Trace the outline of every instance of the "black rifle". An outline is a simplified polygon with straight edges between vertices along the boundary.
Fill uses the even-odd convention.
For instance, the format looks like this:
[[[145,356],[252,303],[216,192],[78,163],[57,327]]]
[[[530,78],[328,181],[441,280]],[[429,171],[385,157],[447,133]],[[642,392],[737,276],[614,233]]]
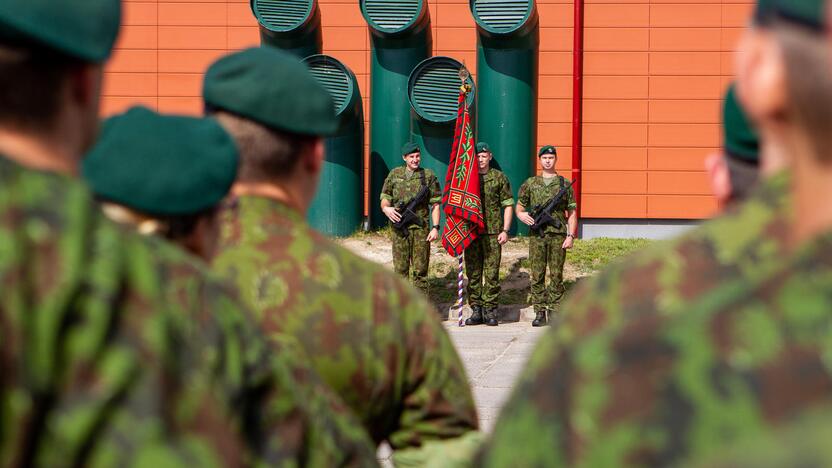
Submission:
[[[561,175],[560,180],[561,187],[558,193],[544,204],[533,207],[529,213],[534,220],[534,224],[530,226],[530,232],[537,233],[540,237],[544,237],[544,227],[552,225],[558,230],[561,226],[560,221],[553,216],[554,209],[559,203],[572,185],[574,183],[565,184],[565,180]]]
[[[420,191],[412,198],[405,202],[401,202],[395,207],[400,216],[400,221],[392,223],[392,227],[398,231],[403,237],[409,237],[409,227],[414,224],[424,228],[424,222],[415,212],[416,207],[426,202],[430,191],[426,183],[424,172],[419,175],[421,175],[422,183]]]

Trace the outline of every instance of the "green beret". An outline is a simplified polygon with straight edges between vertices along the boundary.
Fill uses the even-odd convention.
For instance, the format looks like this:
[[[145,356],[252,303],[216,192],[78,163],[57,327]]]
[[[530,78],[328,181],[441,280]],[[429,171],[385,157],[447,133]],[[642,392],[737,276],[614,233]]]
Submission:
[[[0,36],[8,38],[19,38],[37,43],[86,62],[101,63],[109,57],[119,31],[121,15],[121,0],[1,0],[0,5]]]
[[[759,159],[759,139],[756,131],[753,127],[739,103],[736,96],[735,84],[731,84],[724,99],[723,110],[723,139],[725,152],[730,157],[752,163],[757,163]]]
[[[478,154],[484,152],[491,152],[488,143],[484,142],[478,142],[476,146],[476,153]]]
[[[334,105],[329,93],[313,78],[305,65],[293,56],[269,46],[248,49],[228,55],[218,60],[207,70],[204,80],[203,97],[207,107],[228,112],[251,120],[270,128],[290,133],[313,136],[326,136],[334,134],[338,128]]]
[[[403,145],[401,152],[402,150],[402,156],[405,156],[412,153],[421,152],[419,145],[413,142],[408,142]]]
[[[238,152],[232,139],[214,119],[160,115],[146,108],[136,107],[123,114],[108,119],[103,125],[100,139],[82,163],[82,176],[98,197],[148,215],[165,216],[179,216],[196,214],[217,205],[227,194],[236,177],[238,161]]]
[[[545,154],[551,154],[557,156],[557,152],[555,147],[551,145],[546,145],[541,148],[538,153],[538,157],[542,157]]]
[[[820,31],[824,30],[826,26],[825,4],[825,0],[758,0],[756,6],[754,14],[754,19],[757,24],[764,26],[770,24],[774,20],[782,20],[802,25]]]

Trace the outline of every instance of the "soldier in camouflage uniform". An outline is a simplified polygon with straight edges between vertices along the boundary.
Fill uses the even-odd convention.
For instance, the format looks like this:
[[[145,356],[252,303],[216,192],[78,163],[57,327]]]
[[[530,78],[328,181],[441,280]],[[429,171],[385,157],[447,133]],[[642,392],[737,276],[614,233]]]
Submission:
[[[577,226],[577,206],[574,196],[574,192],[570,185],[552,213],[557,222],[545,226],[540,233],[534,232],[530,233],[529,246],[529,266],[531,273],[531,300],[536,314],[532,325],[536,327],[547,325],[547,315],[558,312],[565,289],[563,283],[563,269],[567,250],[572,248]],[[557,159],[556,149],[552,146],[544,146],[539,152],[538,156],[543,171],[542,175],[529,178],[521,185],[518,195],[517,216],[520,221],[529,226],[534,225],[534,219],[528,211],[535,207],[544,205],[561,191],[568,182],[556,173],[555,166]],[[549,269],[550,281],[546,286],[546,275],[547,265]]]
[[[499,278],[501,257],[501,246],[508,241],[508,231],[511,226],[514,201],[509,181],[504,173],[489,166],[493,156],[486,142],[479,142],[476,147],[480,177],[480,188],[485,226],[485,232],[479,234],[477,238],[465,251],[465,264],[468,280],[467,295],[472,314],[466,321],[466,325],[479,325],[485,323],[490,326],[498,326],[497,301],[500,290]]]
[[[427,442],[457,438],[477,429],[477,416],[464,369],[448,336],[425,297],[400,277],[345,250],[310,228],[304,219],[320,174],[323,155],[320,137],[338,129],[329,95],[314,81],[300,61],[267,47],[234,54],[213,64],[206,75],[204,94],[207,106],[237,141],[241,150],[241,168],[231,198],[221,213],[221,239],[213,264],[216,270],[234,281],[268,333],[283,333],[299,339],[313,366],[359,416],[376,443],[389,442],[393,449],[418,448]],[[295,112],[289,120],[278,106],[257,107],[249,103],[271,102],[280,95]]]
[[[562,329],[545,337],[533,355],[517,390],[493,434],[496,445],[481,455],[488,465],[499,466],[501,461],[532,465],[674,465],[686,460],[704,460],[744,439],[789,423],[805,411],[832,405],[832,373],[828,364],[832,300],[832,222],[816,214],[828,209],[829,165],[827,143],[831,121],[816,116],[832,107],[832,80],[828,45],[824,43],[823,2],[819,0],[758,1],[753,27],[745,33],[739,52],[738,86],[766,144],[763,167],[774,150],[784,152],[778,157],[793,161],[791,180],[780,175],[770,179],[746,202],[680,240],[655,247],[614,267],[583,287],[570,302],[570,313]],[[518,461],[517,453],[529,453]]]
[[[287,346],[269,347],[231,294],[182,251],[157,240],[136,237],[104,219],[85,187],[56,172],[69,172],[93,140],[97,129],[98,83],[118,30],[121,6],[114,0],[7,0],[0,5],[0,187],[0,365],[0,466],[241,466],[245,464],[292,465],[374,465],[374,455],[362,431],[356,429],[343,406],[334,407],[325,396],[327,388],[314,384],[314,376],[295,364],[297,351]]]
[[[430,244],[439,237],[439,227],[440,205],[442,194],[436,175],[431,170],[420,167],[421,159],[419,146],[414,143],[406,143],[402,149],[402,157],[405,164],[390,171],[384,183],[380,196],[381,209],[393,224],[400,221],[402,214],[399,209],[408,203],[426,185],[429,189],[429,194],[426,200],[414,209],[420,223],[412,224],[403,232],[393,229],[391,234],[394,268],[397,273],[408,279],[425,294],[429,291],[427,278],[429,265]]]
[[[134,227],[143,234],[155,234],[163,237],[206,260],[214,253],[219,231],[217,212],[221,201],[227,196],[237,174],[238,151],[231,137],[214,119],[161,115],[143,107],[135,107],[124,113],[110,118],[105,122],[97,144],[86,156],[82,164],[82,176],[102,204],[103,210],[111,219]],[[154,174],[151,180],[143,175]]]

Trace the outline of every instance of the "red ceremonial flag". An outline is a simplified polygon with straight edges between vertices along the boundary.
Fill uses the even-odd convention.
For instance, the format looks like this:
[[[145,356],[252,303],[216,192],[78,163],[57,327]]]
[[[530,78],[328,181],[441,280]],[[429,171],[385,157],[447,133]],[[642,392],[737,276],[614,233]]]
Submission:
[[[461,91],[459,96],[458,109],[453,146],[445,182],[445,188],[442,201],[447,220],[443,232],[442,243],[447,252],[453,256],[459,256],[477,237],[479,232],[484,229],[480,188],[480,180],[469,113],[466,103],[466,93]]]

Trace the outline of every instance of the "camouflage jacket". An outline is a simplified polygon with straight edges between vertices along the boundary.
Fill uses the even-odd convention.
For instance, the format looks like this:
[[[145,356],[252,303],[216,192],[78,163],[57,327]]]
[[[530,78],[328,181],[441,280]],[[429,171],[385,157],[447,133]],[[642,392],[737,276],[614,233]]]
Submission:
[[[814,403],[832,401],[832,380],[822,363],[832,338],[831,283],[821,288],[810,272],[822,268],[832,272],[832,259],[815,254],[813,267],[800,268],[808,274],[794,285],[787,276],[776,279],[786,259],[789,204],[787,177],[781,176],[769,181],[747,202],[680,239],[657,246],[616,265],[582,287],[563,309],[569,313],[562,325],[542,338],[493,433],[494,445],[482,455],[492,467],[508,460],[523,465],[574,466],[664,466],[703,456],[759,429],[786,419]],[[797,312],[805,303],[808,313]]]
[[[140,238],[105,220],[83,186],[60,176],[32,171],[0,158],[0,361],[0,466],[128,466],[150,464],[169,466],[238,466],[261,463],[277,465],[374,465],[374,452],[363,432],[355,429],[346,409],[330,397],[312,372],[298,365],[296,348],[270,347],[250,324],[250,318],[221,284],[205,276],[204,270],[180,250],[156,240]]]
[[[414,172],[409,171],[405,165],[392,169],[386,178],[381,192],[380,199],[390,201],[393,206],[407,202],[418,194],[422,186],[420,172],[424,172],[426,185],[429,189],[428,201],[418,206],[415,213],[425,223],[425,227],[430,227],[430,207],[441,202],[442,194],[438,180],[433,170],[422,168]],[[411,225],[410,229],[419,229],[418,225]]]
[[[359,416],[376,442],[388,440],[393,448],[418,446],[429,440],[455,437],[477,428],[477,416],[464,368],[436,314],[421,294],[392,273],[353,254],[311,229],[299,214],[278,201],[254,196],[244,196],[232,200],[221,214],[222,232],[217,255],[213,263],[215,270],[234,280],[243,296],[254,308],[267,333],[281,332],[298,339],[307,352],[314,368]]]
[[[545,205],[550,199],[558,194],[561,188],[561,183],[557,176],[548,185],[542,176],[529,177],[521,186],[518,195],[518,204],[523,206],[530,213],[534,207]],[[565,212],[569,210],[575,210],[577,206],[574,195],[574,190],[570,187],[567,192],[561,199],[553,214],[560,224],[560,228],[550,224],[544,229],[544,233],[566,234],[568,226]],[[564,184],[569,184],[568,180],[564,179]]]
[[[491,167],[485,175],[480,174],[481,194],[483,205],[483,215],[486,229],[485,233],[491,235],[499,234],[503,229],[504,220],[503,215],[504,209],[514,205],[514,201],[509,181],[504,173]]]

